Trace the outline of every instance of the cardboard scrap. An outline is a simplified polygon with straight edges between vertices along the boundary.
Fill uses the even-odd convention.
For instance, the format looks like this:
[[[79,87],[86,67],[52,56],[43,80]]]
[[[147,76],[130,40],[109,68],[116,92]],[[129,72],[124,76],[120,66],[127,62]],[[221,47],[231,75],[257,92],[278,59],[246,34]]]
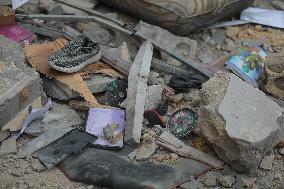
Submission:
[[[48,65],[48,60],[50,56],[58,51],[66,45],[67,45],[68,41],[62,38],[60,38],[52,42],[41,44],[26,46],[25,49],[26,55],[29,62],[33,68],[50,78],[53,78],[64,84],[65,84],[73,90],[78,92],[82,97],[94,107],[103,107],[97,101],[95,97],[94,97],[84,81],[82,77],[87,74],[96,73],[101,73],[106,74],[112,77],[117,77],[121,78],[122,76],[117,72],[109,67],[109,66],[99,62],[95,64],[91,64],[87,66],[80,71],[72,74],[63,73],[53,69]]]

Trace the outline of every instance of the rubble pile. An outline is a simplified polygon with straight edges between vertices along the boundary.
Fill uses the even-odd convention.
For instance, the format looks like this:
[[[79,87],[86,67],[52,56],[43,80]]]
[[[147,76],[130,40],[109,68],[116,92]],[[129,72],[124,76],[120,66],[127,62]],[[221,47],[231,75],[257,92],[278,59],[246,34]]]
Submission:
[[[183,1],[168,0],[164,1],[126,0],[122,2],[117,0],[102,1],[90,0],[79,1],[73,0],[6,0],[0,2],[0,182],[0,188],[28,189],[39,188],[97,189],[104,188],[202,189],[219,188],[279,189],[284,187],[284,98],[283,75],[284,61],[283,0],[226,0],[221,1],[205,0],[201,3],[193,0]]]

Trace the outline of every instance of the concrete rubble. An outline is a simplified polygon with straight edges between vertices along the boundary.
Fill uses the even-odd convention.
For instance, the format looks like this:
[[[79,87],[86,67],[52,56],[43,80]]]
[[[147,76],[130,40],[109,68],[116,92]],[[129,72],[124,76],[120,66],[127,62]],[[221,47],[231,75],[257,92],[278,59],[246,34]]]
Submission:
[[[199,124],[195,131],[197,133],[204,138],[207,142],[211,144],[218,156],[230,165],[234,169],[240,172],[256,172],[259,164],[264,156],[273,149],[274,146],[280,141],[284,133],[282,118],[283,109],[277,104],[269,98],[262,92],[249,85],[233,74],[227,74],[221,73],[216,75],[203,85],[201,90],[202,94],[202,98],[204,102],[199,110],[200,120]]]
[[[128,82],[129,80],[128,86],[127,97],[126,120],[125,141],[131,144],[135,144],[140,143],[142,125],[144,109],[146,96],[146,91],[147,83],[150,71],[151,62],[153,51],[153,47],[150,41],[145,41],[142,45],[130,69],[129,73]]]
[[[0,82],[0,103],[1,107],[0,111],[1,115],[0,120],[0,128],[4,127],[8,122],[14,118],[24,109],[28,106],[35,100],[39,97],[44,95],[42,88],[42,82],[37,72],[27,66],[25,62],[25,57],[23,49],[17,43],[0,36],[0,48],[1,60],[3,64],[4,64],[0,70],[0,78],[2,78]]]
[[[31,123],[27,129],[25,131],[26,134],[33,136],[38,136],[53,127],[63,125],[67,127],[74,127],[79,126],[83,124],[83,121],[79,114],[68,106],[55,103],[53,103],[52,109],[44,114],[43,118],[35,121]]]
[[[198,1],[155,1],[138,0],[134,3],[130,0],[107,0],[30,0],[20,7],[13,10],[8,22],[1,11],[13,6],[15,1],[0,1],[0,188],[26,189],[49,188],[97,189],[102,187],[117,188],[144,188],[209,189],[214,188],[257,189],[284,188],[284,79],[284,30],[278,28],[246,22],[228,17],[223,24],[217,22],[217,12],[198,13],[221,3],[228,3],[227,12],[231,13],[235,6],[252,7],[276,10],[282,10],[284,0],[256,0],[253,5],[251,0],[224,0],[205,3],[201,8]],[[73,73],[65,73],[50,65],[50,56],[69,46],[72,50],[59,60],[76,56],[76,63],[80,58],[81,48],[71,43],[75,39],[82,36],[90,39],[82,45],[95,45],[101,55],[100,59]],[[232,57],[242,57],[241,50],[255,47],[268,56],[262,63],[253,52],[248,56],[238,73],[244,78],[243,73],[250,77],[256,72],[259,77],[254,87],[234,74],[229,69],[236,71],[230,65]],[[182,36],[165,29],[183,23],[185,27],[197,17],[202,20],[191,25],[193,28],[210,20],[215,23]],[[15,38],[21,35],[20,31],[3,31],[7,23],[20,25],[37,38],[27,38],[18,44]],[[92,110],[103,112],[110,109],[113,113],[100,116],[92,116]],[[151,6],[139,6],[131,12],[131,6],[139,5],[142,1]],[[160,20],[154,22],[150,15],[154,12]],[[150,11],[137,15],[144,8]],[[46,109],[45,113],[35,114],[40,110]],[[121,6],[129,5],[123,12]],[[118,117],[122,120],[121,124],[116,122]],[[46,104],[53,104],[48,109]],[[119,115],[116,110],[124,113]]]

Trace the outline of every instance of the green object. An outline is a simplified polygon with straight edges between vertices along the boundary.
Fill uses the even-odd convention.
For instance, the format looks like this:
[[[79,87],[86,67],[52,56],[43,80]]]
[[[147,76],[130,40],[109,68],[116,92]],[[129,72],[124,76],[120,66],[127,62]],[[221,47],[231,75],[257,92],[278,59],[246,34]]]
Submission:
[[[167,127],[170,132],[171,133],[177,137],[180,138],[186,136],[196,127],[198,119],[197,115],[192,109],[186,108],[182,108],[184,109],[181,109],[172,114],[170,118],[167,123]]]

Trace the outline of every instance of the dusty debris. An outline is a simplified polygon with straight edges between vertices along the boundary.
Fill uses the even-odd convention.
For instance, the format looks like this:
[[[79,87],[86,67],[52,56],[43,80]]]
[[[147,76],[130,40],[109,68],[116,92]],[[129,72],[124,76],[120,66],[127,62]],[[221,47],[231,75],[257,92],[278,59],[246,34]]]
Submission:
[[[70,131],[74,129],[73,127],[67,126],[58,125],[53,127],[52,127],[41,135],[30,141],[21,149],[19,150],[18,154],[17,154],[19,158],[23,158],[34,153],[36,151],[48,145],[64,135]]]
[[[154,154],[150,159],[150,161],[156,162],[158,163],[173,164],[177,163],[179,156],[175,153],[168,153],[164,154]]]
[[[260,163],[259,167],[262,169],[267,170],[271,170],[272,166],[275,156],[272,152],[271,154],[264,157]]]
[[[215,168],[222,168],[223,166],[223,162],[217,159],[216,158],[205,153],[190,146],[186,145],[181,141],[178,139],[173,135],[166,131],[158,138],[157,144],[165,148],[178,154],[182,156],[196,160],[209,165]]]
[[[282,53],[276,53],[274,54],[269,56],[267,62],[267,63],[265,66],[265,79],[264,90],[273,95],[283,100],[284,98],[284,89],[281,83],[284,81],[284,75],[283,70],[284,72],[284,54]]]
[[[147,92],[145,93],[147,93],[145,105],[145,110],[153,110],[157,108],[162,99],[162,95],[163,89],[160,85],[152,85],[147,87]]]
[[[10,132],[6,130],[2,131],[1,129],[0,132],[0,142],[1,142],[7,138],[8,138],[9,135],[10,137]]]
[[[25,131],[28,135],[34,136],[38,136],[42,134],[44,132],[55,126],[59,126],[63,125],[67,127],[72,127],[79,126],[84,123],[83,122],[82,118],[73,110],[66,105],[59,104],[54,102],[51,110],[45,113],[41,120],[39,119],[33,122]]]
[[[235,178],[231,175],[225,175],[220,178],[217,178],[218,182],[224,187],[228,187],[228,188],[232,187],[235,183],[236,182]]]
[[[40,162],[38,159],[32,159],[31,162],[31,166],[33,169],[34,170],[38,172],[40,172],[46,169]]]
[[[130,69],[128,79],[127,103],[126,114],[126,121],[125,140],[127,143],[134,144],[140,144],[141,133],[143,118],[144,108],[146,96],[146,91],[147,83],[150,71],[151,62],[153,51],[153,47],[150,41],[145,41],[140,48],[138,53]]]
[[[1,87],[0,92],[0,103],[2,107],[1,109],[0,126],[1,127],[5,126],[8,122],[15,118],[18,114],[31,104],[35,100],[43,95],[42,86],[42,82],[39,76],[39,74],[25,64],[25,60],[24,53],[20,46],[16,43],[3,37],[0,37],[0,50],[1,58],[5,65],[0,71],[0,77],[3,78],[0,82]]]
[[[229,72],[223,65],[236,53],[235,49],[250,46],[260,46],[273,57],[276,52],[283,52],[281,38],[283,32],[277,29],[259,25],[240,23],[244,26],[229,26],[241,22],[237,21],[223,23],[222,28],[200,30],[185,37],[178,37],[154,25],[164,24],[174,26],[173,22],[149,24],[140,22],[138,19],[105,6],[103,2],[93,10],[98,1],[88,0],[79,3],[75,0],[32,0],[15,11],[18,25],[36,33],[38,38],[31,42],[25,42],[26,57],[34,70],[28,71],[23,52],[20,46],[15,47],[10,43],[0,41],[0,73],[8,68],[15,69],[29,76],[37,75],[37,82],[34,86],[42,86],[48,97],[54,98],[63,108],[55,108],[38,120],[34,121],[25,132],[38,138],[22,134],[12,147],[21,151],[17,154],[2,154],[0,160],[0,188],[60,188],[63,182],[66,188],[97,188],[97,186],[88,186],[82,183],[97,184],[114,188],[118,187],[125,188],[147,187],[154,188],[254,188],[281,188],[284,168],[283,163],[283,152],[282,109],[260,94],[258,89],[249,88],[245,82],[230,75],[222,78],[222,74]],[[82,33],[100,45],[102,56],[101,61],[90,65],[82,71],[72,74],[63,74],[46,66],[49,57],[69,42],[58,38],[63,37],[71,41]],[[31,109],[41,107],[46,101],[42,89],[34,91],[27,87],[22,87],[16,99],[9,99],[9,106],[3,107],[0,100],[0,113],[11,112],[0,117],[0,128],[5,129],[4,133],[0,131],[0,138],[6,139],[19,129]],[[132,122],[137,135],[135,143],[140,142],[140,146],[130,146],[123,142],[124,132],[116,133],[117,127],[113,117],[120,117],[125,123],[125,114],[113,116],[107,113],[93,116],[86,113],[95,106],[113,110],[117,107],[121,108],[126,95],[127,85],[136,91],[127,96],[136,97],[135,103],[124,101],[128,113],[138,107],[129,118],[139,118],[139,124]],[[66,139],[73,127],[84,128],[85,120],[92,120],[91,124],[87,124],[88,129],[101,123],[100,136],[110,143],[120,142],[119,147],[101,146],[90,141],[86,142],[87,136]],[[265,62],[268,75],[260,89],[273,95],[276,102],[282,106],[281,93],[275,94],[275,86],[281,87],[282,76],[279,64],[271,66],[269,60]],[[147,59],[150,73],[143,76],[139,71],[140,67],[133,73],[132,66],[141,42],[150,40],[155,49]],[[196,112],[198,127],[188,127],[188,114],[183,114],[183,109],[190,109]],[[173,121],[171,131],[180,130],[182,140],[167,135],[166,140],[162,140],[169,127],[166,121]],[[233,9],[248,6],[252,1],[239,0],[232,4],[225,8],[231,13]],[[45,167],[36,159],[31,158],[29,154],[36,156],[50,168],[61,162],[59,166],[69,178],[58,169],[42,171]],[[256,169],[256,174],[240,175],[231,168],[240,171]],[[208,19],[199,14],[200,21],[190,27],[199,27]],[[208,1],[203,8],[215,11],[211,8],[223,1],[212,3]],[[166,5],[171,13],[165,14],[167,18],[180,9]],[[120,5],[129,3],[133,6],[142,2],[161,6],[160,1],[156,4],[138,0],[134,5],[130,0]],[[211,78],[201,89],[201,84],[218,71],[225,72]],[[129,82],[122,80],[131,77],[144,82]],[[185,5],[182,12],[178,12],[177,17],[181,14],[189,14]],[[157,20],[161,13],[160,9],[155,11]],[[84,150],[78,150],[78,143],[83,144]],[[274,93],[268,91],[264,87],[273,87]],[[170,116],[176,111],[184,116]],[[16,89],[6,86],[3,92]],[[21,75],[17,83],[26,81]],[[212,167],[225,168],[209,171]],[[216,18],[211,17],[207,21],[214,22]],[[15,107],[17,100],[23,106]],[[121,148],[115,151],[109,152],[112,148]],[[199,12],[202,7],[197,7],[195,11]],[[265,0],[255,0],[261,2],[270,3]],[[7,119],[4,125],[1,124],[3,119]],[[226,164],[217,159],[218,155]],[[137,12],[144,10],[142,5]],[[43,93],[35,96],[34,92]],[[268,154],[275,153],[274,158]],[[194,8],[188,0],[187,4]],[[6,82],[2,79],[0,85]],[[76,110],[71,110],[65,104]],[[87,143],[93,143],[86,147]],[[146,22],[151,23],[152,19]]]
[[[17,153],[16,138],[11,136],[12,137],[10,137],[2,142],[0,148],[0,153],[1,155],[6,154],[13,153]]]
[[[142,137],[142,144],[137,153],[135,159],[139,161],[143,160],[147,160],[148,159],[154,154],[158,147],[158,145],[156,143],[156,133],[154,131],[150,130],[148,132],[144,133],[144,135]]]
[[[255,172],[262,158],[262,154],[271,150],[280,140],[283,132],[283,128],[278,120],[282,116],[283,109],[279,106],[262,92],[254,88],[237,77],[231,74],[219,73],[203,85],[202,92],[202,98],[204,102],[199,113],[199,119],[200,121],[195,131],[212,145],[218,156],[230,165],[234,169],[241,172]],[[243,91],[241,97],[239,91]]]

